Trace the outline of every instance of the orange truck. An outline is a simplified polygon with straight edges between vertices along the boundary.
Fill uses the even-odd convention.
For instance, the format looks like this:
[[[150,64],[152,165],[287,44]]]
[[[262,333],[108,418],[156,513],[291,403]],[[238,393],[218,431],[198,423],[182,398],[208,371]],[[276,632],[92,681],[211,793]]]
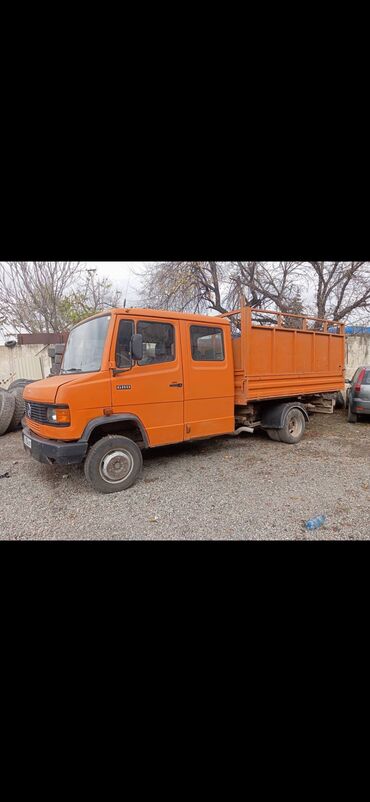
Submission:
[[[272,440],[290,444],[298,443],[303,436],[310,411],[333,412],[335,393],[344,389],[344,325],[314,318],[252,309],[242,304],[241,309],[219,316],[204,316],[146,309],[113,309],[85,320],[72,329],[66,346],[60,375],[29,384],[24,391],[26,412],[23,421],[23,444],[29,454],[41,463],[69,465],[84,462],[85,476],[95,490],[104,493],[116,492],[131,487],[142,470],[142,450],[180,442],[240,433],[262,427]]]

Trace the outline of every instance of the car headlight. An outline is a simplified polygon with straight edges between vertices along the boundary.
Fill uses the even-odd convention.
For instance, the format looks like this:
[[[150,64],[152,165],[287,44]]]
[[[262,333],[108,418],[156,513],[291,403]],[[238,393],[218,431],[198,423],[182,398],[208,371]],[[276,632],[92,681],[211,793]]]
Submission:
[[[46,414],[48,422],[55,424],[66,425],[70,424],[70,411],[68,407],[64,406],[51,406],[46,408]]]

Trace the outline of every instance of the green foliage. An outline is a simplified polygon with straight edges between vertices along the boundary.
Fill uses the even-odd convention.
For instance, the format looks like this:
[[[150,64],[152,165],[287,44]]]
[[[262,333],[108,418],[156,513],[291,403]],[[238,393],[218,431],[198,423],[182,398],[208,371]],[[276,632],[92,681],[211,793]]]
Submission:
[[[74,294],[62,300],[59,305],[59,313],[60,317],[64,322],[64,328],[69,329],[84,319],[89,317],[99,311],[92,307],[86,306],[83,302],[84,298],[80,297],[78,293],[74,293]]]
[[[76,291],[74,291],[60,301],[58,310],[60,318],[63,320],[65,329],[69,329],[83,320],[92,316],[105,308],[119,305],[120,297],[120,293],[112,288],[112,285],[107,278],[95,281],[93,277],[87,279],[85,284]]]

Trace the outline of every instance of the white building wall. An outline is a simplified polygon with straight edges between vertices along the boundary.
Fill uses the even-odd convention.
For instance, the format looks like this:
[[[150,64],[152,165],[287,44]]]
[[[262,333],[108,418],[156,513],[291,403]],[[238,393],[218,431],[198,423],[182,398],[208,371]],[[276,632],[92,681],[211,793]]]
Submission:
[[[370,365],[370,334],[363,334],[361,335],[348,335],[346,341],[346,379],[351,379],[359,365]]]
[[[48,354],[48,346],[39,345],[17,345],[12,348],[4,346],[0,346],[0,387],[7,388],[11,382],[18,378],[33,379],[37,380],[47,377],[50,372],[51,363]]]

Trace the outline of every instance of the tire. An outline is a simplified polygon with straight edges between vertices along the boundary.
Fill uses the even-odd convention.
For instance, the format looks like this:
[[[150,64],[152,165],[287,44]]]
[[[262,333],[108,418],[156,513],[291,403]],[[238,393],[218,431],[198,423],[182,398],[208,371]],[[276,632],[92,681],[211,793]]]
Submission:
[[[23,387],[16,387],[11,392],[15,399],[15,404],[13,416],[8,429],[9,432],[14,431],[19,427],[22,419],[25,413],[25,402],[23,398]]]
[[[353,413],[352,414],[350,401],[349,400],[348,407],[347,419],[349,423],[356,423],[358,422],[358,418],[357,414]]]
[[[266,431],[268,435],[271,440],[278,441],[280,442],[280,435],[279,430],[273,429],[268,429]]]
[[[8,429],[12,419],[14,413],[15,403],[15,398],[11,393],[4,389],[0,388],[0,436],[4,434]]]
[[[294,409],[290,409],[286,417],[285,423],[283,428],[279,430],[279,435],[280,441],[289,444],[296,444],[303,438],[305,430],[306,424],[304,416],[301,410],[293,408]]]
[[[343,409],[345,406],[345,401],[341,392],[339,390],[335,395],[335,408],[338,409]]]
[[[16,380],[9,385],[8,390],[9,391],[10,391],[19,387],[22,387],[24,390],[24,387],[30,383],[32,383],[36,380],[18,379],[20,380]]]
[[[126,437],[118,435],[108,435],[93,445],[88,452],[84,466],[85,475],[87,480],[97,492],[106,494],[119,492],[132,486],[142,471],[143,461],[140,449],[133,441]]]

